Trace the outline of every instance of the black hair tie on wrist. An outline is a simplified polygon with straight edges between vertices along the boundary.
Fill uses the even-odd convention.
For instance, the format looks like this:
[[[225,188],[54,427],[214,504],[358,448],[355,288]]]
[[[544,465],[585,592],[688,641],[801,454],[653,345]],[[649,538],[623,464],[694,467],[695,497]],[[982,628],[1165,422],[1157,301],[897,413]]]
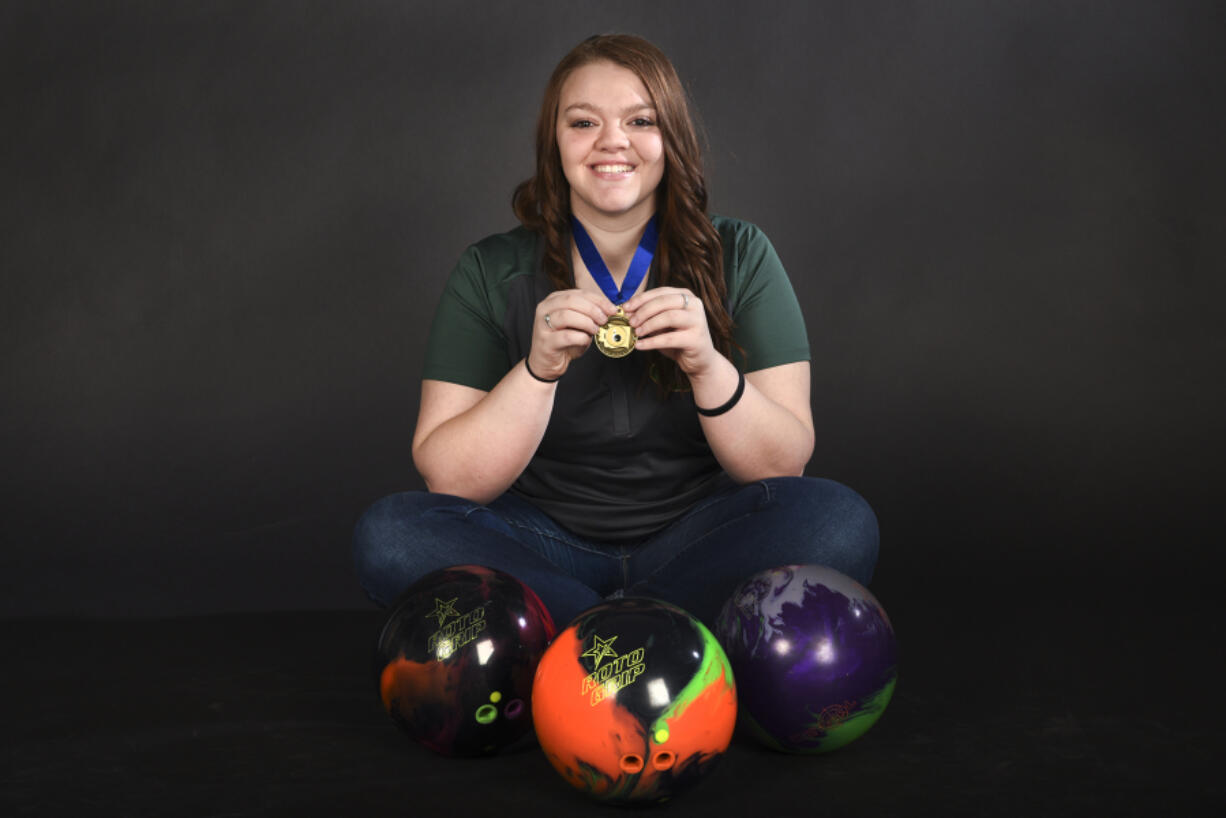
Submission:
[[[717,408],[707,409],[695,406],[697,413],[707,417],[717,416],[725,413],[734,407],[739,401],[743,395],[745,387],[745,378],[744,374],[738,371],[739,380],[735,391],[731,398],[725,403]]]
[[[560,378],[547,379],[540,376],[533,372],[528,362],[528,358],[524,357],[525,368],[529,375],[538,381],[544,383],[556,383]]]

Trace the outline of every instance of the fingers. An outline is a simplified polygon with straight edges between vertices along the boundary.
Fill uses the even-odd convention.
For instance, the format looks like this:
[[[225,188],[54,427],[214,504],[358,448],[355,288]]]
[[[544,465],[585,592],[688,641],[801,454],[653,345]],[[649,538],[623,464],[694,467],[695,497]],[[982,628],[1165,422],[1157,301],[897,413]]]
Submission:
[[[604,296],[577,290],[567,290],[553,293],[538,305],[537,316],[546,331],[576,330],[587,334],[589,338],[616,312],[616,307]]]
[[[616,308],[604,295],[575,290],[553,292],[537,305],[530,356],[532,371],[546,378],[559,378],[568,368],[569,362],[586,351],[600,327],[616,312]]]
[[[624,306],[631,324],[638,335],[645,339],[660,333],[679,330],[701,329],[703,335],[707,335],[705,311],[701,307],[701,301],[689,291],[677,288],[658,288],[635,295]]]
[[[629,316],[640,315],[644,320],[658,313],[671,310],[686,312],[693,311],[702,304],[701,300],[687,289],[671,288],[657,288],[640,292],[622,305]]]

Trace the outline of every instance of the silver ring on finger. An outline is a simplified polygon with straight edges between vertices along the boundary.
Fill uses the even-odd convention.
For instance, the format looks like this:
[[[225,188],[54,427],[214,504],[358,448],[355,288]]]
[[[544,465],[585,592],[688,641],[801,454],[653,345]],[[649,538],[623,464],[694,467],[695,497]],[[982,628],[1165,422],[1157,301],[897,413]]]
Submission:
[[[547,313],[544,316],[544,322],[549,329],[553,330],[551,322],[551,315]]]
[[[688,308],[689,299],[689,295],[686,293],[682,293],[683,299],[683,304],[682,309],[684,310]]]

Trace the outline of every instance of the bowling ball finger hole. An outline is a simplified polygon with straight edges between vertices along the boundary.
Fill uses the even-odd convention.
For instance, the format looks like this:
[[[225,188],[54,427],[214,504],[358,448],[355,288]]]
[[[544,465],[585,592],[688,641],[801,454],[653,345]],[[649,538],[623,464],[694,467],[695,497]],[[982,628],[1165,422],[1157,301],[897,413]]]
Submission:
[[[476,720],[482,724],[488,724],[494,721],[497,717],[497,709],[492,705],[487,704],[480,707],[476,712]]]
[[[675,760],[675,756],[672,752],[666,751],[662,751],[653,756],[652,761],[652,766],[657,770],[662,771],[670,769],[674,764]]]
[[[625,773],[635,774],[641,772],[644,766],[644,761],[642,757],[636,754],[626,754],[620,760],[620,767]]]
[[[524,702],[519,699],[515,699],[508,702],[505,708],[504,713],[508,719],[514,719],[519,717],[524,711]]]

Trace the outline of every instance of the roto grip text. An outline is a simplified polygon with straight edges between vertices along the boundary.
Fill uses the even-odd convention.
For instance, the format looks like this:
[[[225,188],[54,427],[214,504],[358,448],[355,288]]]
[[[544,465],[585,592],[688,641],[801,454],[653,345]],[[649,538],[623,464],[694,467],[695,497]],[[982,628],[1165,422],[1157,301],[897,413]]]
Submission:
[[[445,657],[450,655],[476,638],[485,629],[485,606],[479,606],[442,627],[430,635],[428,642],[427,651],[438,653]]]
[[[582,685],[581,694],[590,694],[590,704],[594,706],[619,690],[635,682],[639,676],[645,669],[643,648],[638,648],[617,658],[601,667],[584,678]]]

